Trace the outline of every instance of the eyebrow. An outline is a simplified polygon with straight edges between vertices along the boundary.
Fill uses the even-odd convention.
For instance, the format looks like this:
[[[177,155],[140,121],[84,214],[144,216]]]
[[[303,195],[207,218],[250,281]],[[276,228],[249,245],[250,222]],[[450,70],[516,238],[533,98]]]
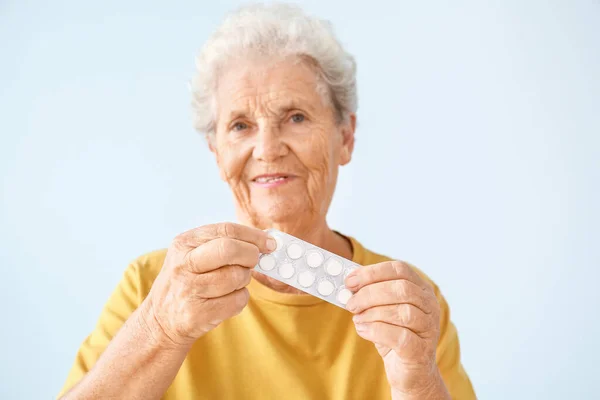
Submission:
[[[284,114],[290,111],[295,109],[302,110],[306,110],[309,112],[314,112],[314,106],[307,102],[302,106],[297,100],[292,99],[284,101],[277,109],[278,114]],[[247,118],[247,112],[246,108],[233,108],[228,114],[228,121],[232,121],[239,118]]]

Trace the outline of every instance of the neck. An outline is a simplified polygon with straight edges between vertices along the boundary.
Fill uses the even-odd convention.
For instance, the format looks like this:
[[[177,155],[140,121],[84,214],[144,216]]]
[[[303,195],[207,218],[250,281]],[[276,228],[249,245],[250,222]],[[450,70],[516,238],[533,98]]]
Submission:
[[[260,229],[264,229],[271,228],[279,230],[331,252],[347,259],[352,259],[353,253],[352,246],[349,240],[333,231],[327,224],[325,218],[314,219],[306,218],[297,218],[291,222],[274,222],[267,224],[259,224],[264,226],[256,226],[252,223],[252,219],[244,215],[237,215],[240,223]],[[275,290],[286,293],[305,294],[305,293],[288,285],[278,281],[260,273],[253,271],[252,273],[254,278],[263,284]],[[308,224],[305,222],[312,221]]]

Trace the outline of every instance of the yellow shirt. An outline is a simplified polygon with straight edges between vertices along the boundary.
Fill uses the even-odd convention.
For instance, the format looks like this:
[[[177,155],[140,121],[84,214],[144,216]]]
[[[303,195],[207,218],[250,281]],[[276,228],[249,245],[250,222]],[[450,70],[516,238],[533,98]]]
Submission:
[[[350,312],[312,296],[279,293],[252,279],[248,287],[250,295],[248,306],[238,315],[225,321],[196,341],[163,399],[303,399],[390,399],[390,391],[382,360],[373,344],[356,335]],[[123,278],[104,307],[96,327],[81,345],[61,395],[78,382],[93,366],[123,323],[145,298],[164,261],[166,249],[141,256],[127,268]],[[441,308],[441,333],[436,356],[436,360],[446,385],[453,399],[469,400],[476,398],[470,381],[460,362],[459,342],[456,329],[449,317],[449,308],[438,287],[434,286]],[[390,260],[390,258],[368,251],[354,239],[349,237],[353,246],[353,261],[361,266]],[[421,271],[414,269],[431,282]]]

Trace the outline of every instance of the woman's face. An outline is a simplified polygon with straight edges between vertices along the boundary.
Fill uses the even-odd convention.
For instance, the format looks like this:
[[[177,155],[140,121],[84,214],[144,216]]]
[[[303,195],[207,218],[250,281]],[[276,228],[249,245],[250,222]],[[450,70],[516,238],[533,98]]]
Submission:
[[[325,217],[336,185],[338,166],[350,162],[354,141],[355,115],[351,116],[348,122],[338,123],[333,105],[318,92],[318,80],[313,68],[306,63],[295,60],[284,60],[276,62],[246,62],[242,60],[234,63],[220,75],[216,97],[217,111],[216,134],[210,141],[211,150],[215,153],[221,176],[230,186],[235,197],[238,214],[259,228],[285,224],[304,225]]]

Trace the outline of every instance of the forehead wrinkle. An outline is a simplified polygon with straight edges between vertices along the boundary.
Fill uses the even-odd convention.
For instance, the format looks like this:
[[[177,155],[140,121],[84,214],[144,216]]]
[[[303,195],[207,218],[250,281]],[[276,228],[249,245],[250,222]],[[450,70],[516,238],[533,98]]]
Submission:
[[[232,99],[233,106],[228,114],[230,118],[246,115],[251,111],[259,116],[270,114],[281,114],[293,109],[306,109],[310,111],[314,111],[314,107],[308,96],[305,96],[302,91],[283,89],[274,91],[267,88],[256,93],[240,93],[236,98]]]
[[[326,105],[317,87],[317,78],[313,73],[307,74],[291,74],[294,76],[284,76],[282,80],[270,81],[267,70],[251,73],[241,70],[238,75],[224,81],[226,85],[222,86],[221,99],[226,101],[224,105],[230,110],[224,110],[218,105],[218,109],[226,112],[227,120],[231,122],[234,118],[247,117],[251,114],[258,116],[270,114],[278,114],[291,109],[302,109],[314,114],[318,112],[320,105]]]

